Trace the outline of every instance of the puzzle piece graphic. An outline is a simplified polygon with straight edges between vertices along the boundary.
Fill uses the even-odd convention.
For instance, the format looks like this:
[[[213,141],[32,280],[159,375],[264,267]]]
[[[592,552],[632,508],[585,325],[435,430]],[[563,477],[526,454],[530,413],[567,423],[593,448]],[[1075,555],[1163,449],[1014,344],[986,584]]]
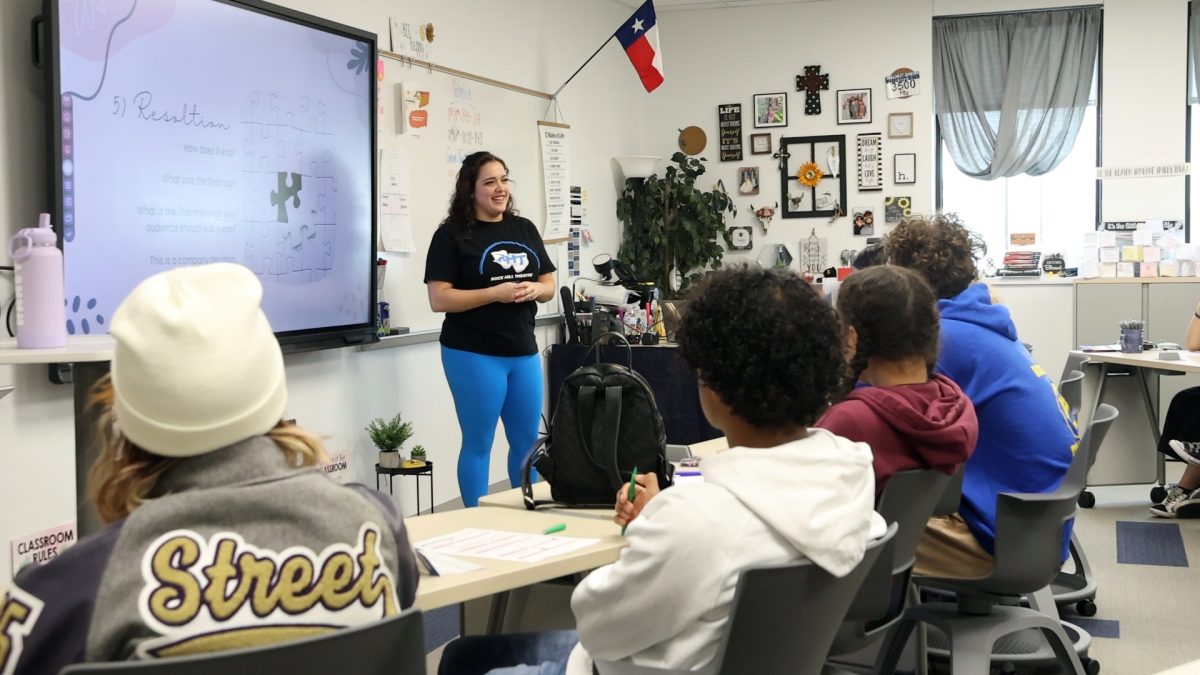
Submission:
[[[302,175],[297,173],[290,173],[291,183],[287,183],[288,172],[277,172],[277,189],[271,192],[271,204],[277,207],[277,219],[283,223],[288,223],[286,204],[289,198],[293,199],[292,208],[298,208],[300,204],[299,192],[302,188]]]

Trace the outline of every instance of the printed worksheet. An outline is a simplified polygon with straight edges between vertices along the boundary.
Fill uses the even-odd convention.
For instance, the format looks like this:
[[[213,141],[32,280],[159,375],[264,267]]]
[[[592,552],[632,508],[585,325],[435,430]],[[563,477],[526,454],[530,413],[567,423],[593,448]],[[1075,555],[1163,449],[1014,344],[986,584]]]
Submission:
[[[494,559],[534,563],[586,547],[599,542],[597,538],[581,538],[534,534],[472,528],[466,528],[456,532],[415,543],[414,547],[422,551]]]

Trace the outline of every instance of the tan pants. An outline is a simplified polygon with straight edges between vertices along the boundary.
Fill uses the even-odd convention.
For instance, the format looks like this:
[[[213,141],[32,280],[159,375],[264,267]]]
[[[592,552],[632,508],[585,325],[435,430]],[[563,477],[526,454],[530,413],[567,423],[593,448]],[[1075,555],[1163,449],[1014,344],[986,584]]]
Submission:
[[[975,578],[989,576],[994,566],[994,559],[979,544],[963,519],[956,513],[951,515],[931,518],[928,522],[924,535],[918,544],[914,572],[918,575],[952,578]]]

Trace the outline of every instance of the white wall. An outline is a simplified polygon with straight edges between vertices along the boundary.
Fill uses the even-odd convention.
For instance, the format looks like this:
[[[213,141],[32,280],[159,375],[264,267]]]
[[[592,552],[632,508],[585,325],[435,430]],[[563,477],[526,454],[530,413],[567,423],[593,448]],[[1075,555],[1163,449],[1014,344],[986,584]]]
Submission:
[[[677,149],[678,130],[690,125],[700,126],[708,135],[708,171],[700,183],[707,190],[720,178],[733,196],[739,212],[728,224],[753,225],[755,250],[729,253],[725,262],[751,262],[764,242],[786,244],[794,257],[798,257],[798,242],[813,232],[828,239],[829,265],[836,265],[841,249],[862,249],[867,237],[853,237],[851,219],[844,217],[831,224],[828,218],[781,219],[782,207],[765,236],[750,206],[773,205],[780,197],[779,163],[768,155],[749,155],[749,134],[771,132],[773,152],[778,150],[780,136],[846,135],[846,153],[841,166],[847,178],[847,214],[854,207],[870,207],[875,211],[876,237],[891,228],[883,227],[883,196],[911,196],[917,213],[933,209],[931,59],[932,29],[928,2],[908,1],[843,0],[661,14],[659,21],[667,78],[650,102],[650,134],[642,153],[670,157]],[[857,192],[856,135],[882,131],[884,191]],[[745,151],[744,162],[720,162],[717,135],[717,105],[742,102]],[[872,124],[840,125],[836,124],[836,89],[872,88]],[[751,111],[753,94],[788,91],[788,127],[755,129]],[[804,93],[796,91],[795,78],[806,65],[820,65],[829,76],[829,91],[821,93],[823,113],[819,116],[804,115]],[[921,72],[922,94],[906,99],[886,100],[883,78],[901,66]],[[917,184],[893,186],[892,161],[894,153],[917,153]],[[886,118],[892,112],[914,112],[915,135],[910,139],[887,139]],[[760,196],[746,197],[736,194],[738,166],[760,167]]]

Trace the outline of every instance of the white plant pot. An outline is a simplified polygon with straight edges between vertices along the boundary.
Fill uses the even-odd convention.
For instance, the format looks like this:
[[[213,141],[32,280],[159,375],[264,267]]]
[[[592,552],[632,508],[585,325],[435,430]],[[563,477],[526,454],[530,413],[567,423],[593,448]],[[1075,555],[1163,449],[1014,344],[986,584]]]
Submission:
[[[381,468],[399,468],[401,461],[400,453],[397,451],[380,451],[378,454],[378,462]]]

